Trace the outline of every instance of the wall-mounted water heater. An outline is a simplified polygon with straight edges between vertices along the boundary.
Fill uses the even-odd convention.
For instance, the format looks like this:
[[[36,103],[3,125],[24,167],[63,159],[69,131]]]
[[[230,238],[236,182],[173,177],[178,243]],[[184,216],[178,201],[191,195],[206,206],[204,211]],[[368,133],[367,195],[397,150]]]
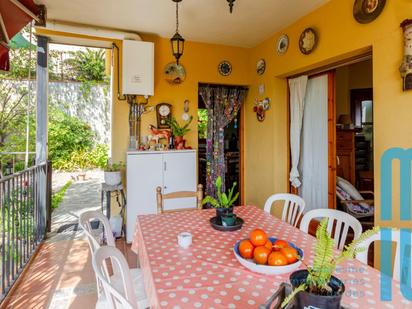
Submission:
[[[123,40],[122,51],[123,51],[122,64],[122,95],[136,95],[153,96],[154,92],[154,45],[152,42],[148,42],[128,40]]]

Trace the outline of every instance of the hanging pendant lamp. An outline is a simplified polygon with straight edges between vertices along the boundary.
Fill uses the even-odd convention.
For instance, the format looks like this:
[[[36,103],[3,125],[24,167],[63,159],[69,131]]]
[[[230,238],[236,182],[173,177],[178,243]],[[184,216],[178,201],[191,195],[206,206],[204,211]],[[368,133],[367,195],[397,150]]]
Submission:
[[[172,51],[173,55],[176,59],[176,64],[179,64],[179,60],[182,55],[183,55],[184,47],[184,39],[179,33],[179,29],[178,8],[178,4],[183,0],[171,0],[176,3],[176,31],[172,38],[170,39],[171,43]]]
[[[227,1],[229,5],[230,13],[234,12],[233,11],[233,8],[235,0],[227,0]]]

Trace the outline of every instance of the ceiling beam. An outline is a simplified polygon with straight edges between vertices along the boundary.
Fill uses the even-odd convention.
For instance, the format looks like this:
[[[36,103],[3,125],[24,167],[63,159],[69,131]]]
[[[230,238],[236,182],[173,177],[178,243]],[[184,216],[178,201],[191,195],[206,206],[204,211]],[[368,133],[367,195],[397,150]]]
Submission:
[[[3,18],[1,12],[0,13],[0,28],[2,37],[2,41],[3,41],[7,44],[8,44],[10,40],[5,26]]]

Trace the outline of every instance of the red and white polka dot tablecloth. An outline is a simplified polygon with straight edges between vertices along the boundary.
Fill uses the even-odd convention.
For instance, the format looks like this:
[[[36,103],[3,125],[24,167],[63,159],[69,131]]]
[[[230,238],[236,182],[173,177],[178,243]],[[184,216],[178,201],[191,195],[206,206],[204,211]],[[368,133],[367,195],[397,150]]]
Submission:
[[[234,232],[218,232],[210,226],[209,219],[215,215],[215,210],[195,210],[154,215],[138,216],[132,247],[132,250],[138,254],[145,280],[145,286],[151,308],[256,308],[267,300],[277,289],[282,282],[288,282],[289,274],[277,276],[267,276],[251,272],[239,264],[233,253],[233,246],[238,240],[246,238],[253,229],[262,228],[271,236],[292,241],[303,250],[305,263],[311,263],[315,238],[287,224],[254,206],[235,207],[235,213],[245,220],[242,230]],[[343,305],[349,308],[412,308],[412,303],[401,296],[399,284],[393,281],[393,300],[389,302],[380,302],[380,272],[357,261],[352,261],[341,265],[336,275],[344,282],[346,288]],[[180,248],[177,244],[177,235],[182,232],[190,232],[193,237],[193,245],[187,249]]]

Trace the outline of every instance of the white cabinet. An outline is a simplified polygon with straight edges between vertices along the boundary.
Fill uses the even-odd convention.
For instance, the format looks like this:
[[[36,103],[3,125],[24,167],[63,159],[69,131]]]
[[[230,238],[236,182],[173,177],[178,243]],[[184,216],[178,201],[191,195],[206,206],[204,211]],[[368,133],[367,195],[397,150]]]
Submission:
[[[161,185],[163,193],[167,193],[179,191],[196,191],[197,181],[197,158],[195,150],[181,150],[183,151],[148,152],[129,152],[127,156],[127,203],[126,210],[127,242],[132,242],[134,230],[137,215],[150,214],[157,214],[156,191],[156,187]],[[183,198],[174,200],[166,200],[164,203],[164,210],[170,210],[196,207],[196,198]]]

